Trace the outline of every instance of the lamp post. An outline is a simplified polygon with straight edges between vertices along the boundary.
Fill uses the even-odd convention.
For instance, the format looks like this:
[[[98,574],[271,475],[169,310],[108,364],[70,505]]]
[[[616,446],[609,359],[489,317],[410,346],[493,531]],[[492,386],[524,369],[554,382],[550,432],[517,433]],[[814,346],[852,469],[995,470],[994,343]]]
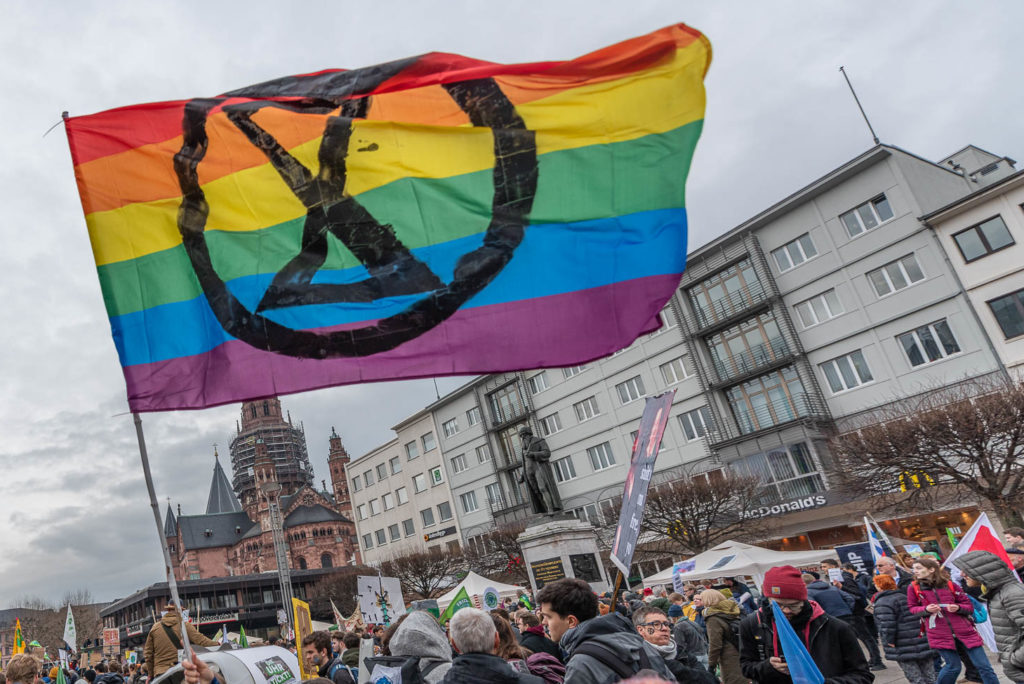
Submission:
[[[291,627],[292,617],[292,602],[293,594],[288,556],[283,531],[283,521],[281,515],[278,497],[283,485],[275,480],[260,481],[260,489],[267,498],[269,515],[271,526],[284,612],[287,622],[281,625]]]

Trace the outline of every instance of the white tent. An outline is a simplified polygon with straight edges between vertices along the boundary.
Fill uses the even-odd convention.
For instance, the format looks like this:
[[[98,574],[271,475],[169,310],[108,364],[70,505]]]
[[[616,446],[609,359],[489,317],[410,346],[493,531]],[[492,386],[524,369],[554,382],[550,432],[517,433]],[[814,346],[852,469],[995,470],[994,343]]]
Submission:
[[[681,575],[686,581],[741,576],[752,576],[758,588],[763,584],[764,573],[770,568],[783,565],[801,566],[820,562],[825,559],[838,559],[836,552],[831,549],[785,552],[768,549],[734,541],[727,541],[688,560],[694,561],[694,569]],[[672,585],[673,579],[672,567],[670,567],[643,579],[643,586],[648,587],[659,585]]]
[[[483,595],[486,589],[491,588],[498,592],[500,598],[516,598],[520,592],[525,591],[523,587],[501,583],[494,581],[470,571],[461,583],[445,594],[437,599],[439,610],[443,612],[454,599],[461,588],[465,587],[467,593],[472,600],[475,595],[482,603]]]

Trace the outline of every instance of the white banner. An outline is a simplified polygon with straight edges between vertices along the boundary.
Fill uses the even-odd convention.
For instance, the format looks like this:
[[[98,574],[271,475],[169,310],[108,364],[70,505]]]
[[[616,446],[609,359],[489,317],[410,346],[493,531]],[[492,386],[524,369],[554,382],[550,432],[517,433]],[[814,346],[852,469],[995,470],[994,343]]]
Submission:
[[[376,624],[388,626],[401,615],[406,612],[400,581],[396,578],[375,576],[358,576],[357,583],[359,598],[359,609],[366,624]]]
[[[69,603],[67,612],[65,628],[63,635],[63,639],[67,644],[72,653],[77,652],[77,637],[75,624],[70,603]]]

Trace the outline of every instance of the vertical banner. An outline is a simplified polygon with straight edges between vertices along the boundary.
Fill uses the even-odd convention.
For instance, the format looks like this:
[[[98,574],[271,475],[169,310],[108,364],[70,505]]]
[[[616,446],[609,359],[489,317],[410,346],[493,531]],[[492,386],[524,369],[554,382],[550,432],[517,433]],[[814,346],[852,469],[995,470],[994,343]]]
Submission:
[[[299,655],[298,660],[302,679],[313,679],[319,676],[317,671],[308,672],[304,657],[302,657],[303,649],[302,645],[304,639],[314,631],[313,629],[310,611],[309,604],[293,597],[292,600],[295,630],[295,644]]]
[[[611,561],[615,564],[625,577],[629,577],[632,559],[639,535],[648,490],[656,459],[667,423],[675,389],[657,396],[647,398],[625,483],[620,515],[610,556]]]
[[[873,575],[875,563],[874,561],[870,542],[863,542],[852,544],[834,547],[841,564],[849,563],[853,565],[861,572]]]
[[[687,560],[677,562],[673,564],[673,588],[676,593],[684,594],[686,581],[683,575],[694,570],[695,564],[695,560]]]

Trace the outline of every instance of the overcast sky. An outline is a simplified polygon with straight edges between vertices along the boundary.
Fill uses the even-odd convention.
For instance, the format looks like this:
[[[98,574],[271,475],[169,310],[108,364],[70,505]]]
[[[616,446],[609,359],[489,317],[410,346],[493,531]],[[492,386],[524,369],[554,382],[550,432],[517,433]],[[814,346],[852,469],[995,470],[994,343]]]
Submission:
[[[681,20],[703,31],[713,43],[705,129],[694,159],[687,195],[692,247],[704,243],[871,146],[872,142],[837,67],[845,65],[881,139],[935,161],[970,143],[1011,158],[1023,157],[1020,27],[1024,22],[1024,2],[980,2],[685,2],[680,0],[473,2],[137,2],[5,1],[0,33],[3,140],[0,144],[0,196],[5,207],[0,272],[9,303],[0,310],[0,374],[6,385],[0,412],[0,608],[27,594],[56,599],[66,590],[86,586],[101,601],[120,597],[163,578],[158,543],[147,502],[125,390],[102,301],[62,126],[42,137],[66,109],[76,116],[128,104],[209,95],[279,76],[335,67],[353,68],[435,50],[506,62],[565,59]],[[317,480],[326,477],[327,438],[335,425],[354,456],[392,438],[389,427],[435,398],[430,380],[337,388],[283,398],[284,405],[305,427]],[[239,407],[144,415],[158,497],[170,497],[188,513],[203,512],[212,470],[212,443],[227,449]],[[462,383],[457,379],[440,379],[442,393]]]

